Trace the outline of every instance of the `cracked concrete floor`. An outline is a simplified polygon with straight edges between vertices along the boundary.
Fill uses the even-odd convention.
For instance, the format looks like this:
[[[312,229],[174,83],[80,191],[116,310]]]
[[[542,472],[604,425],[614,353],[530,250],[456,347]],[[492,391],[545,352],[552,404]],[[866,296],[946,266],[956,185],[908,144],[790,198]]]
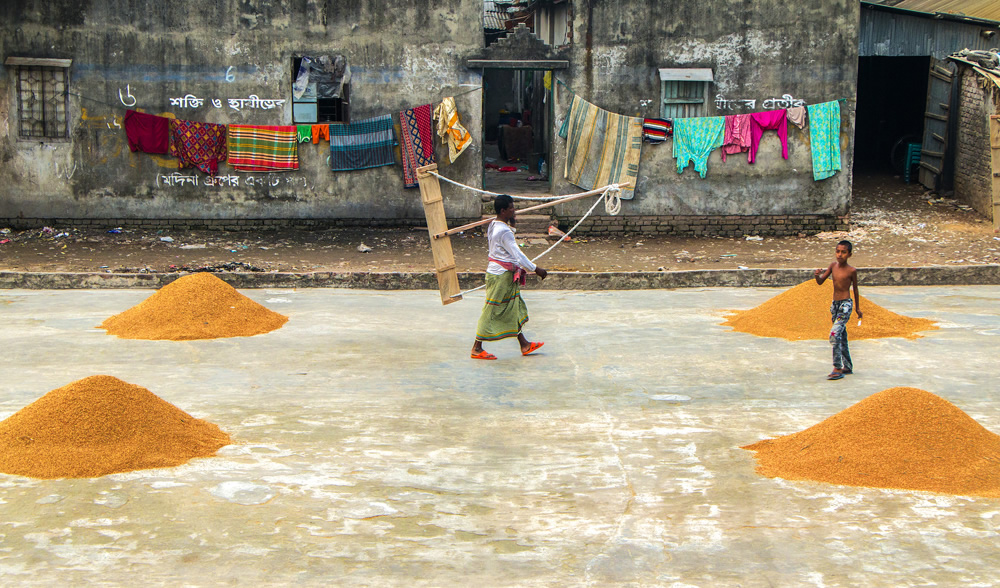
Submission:
[[[823,586],[992,585],[996,578],[1000,501],[767,479],[754,474],[752,457],[738,446],[803,429],[882,389],[914,385],[947,398],[991,430],[1000,433],[995,348],[1000,331],[1000,287],[864,288],[863,294],[894,312],[937,319],[943,328],[915,341],[893,339],[852,342],[857,374],[840,382],[826,382],[830,351],[826,341],[790,342],[730,332],[719,324],[722,309],[750,308],[781,291],[761,289],[595,292],[525,291],[532,318],[525,333],[547,343],[539,355],[522,358],[511,340],[486,346],[500,361],[480,363],[467,358],[482,295],[443,308],[432,291],[368,292],[336,290],[247,290],[244,294],[292,318],[282,330],[251,338],[184,342],[120,341],[93,326],[149,296],[149,291],[0,291],[0,418],[5,418],[50,390],[86,376],[106,373],[140,385],[198,417],[220,424],[236,441],[213,457],[175,468],[133,472],[94,479],[36,480],[0,474],[0,571],[6,585],[464,585]]]

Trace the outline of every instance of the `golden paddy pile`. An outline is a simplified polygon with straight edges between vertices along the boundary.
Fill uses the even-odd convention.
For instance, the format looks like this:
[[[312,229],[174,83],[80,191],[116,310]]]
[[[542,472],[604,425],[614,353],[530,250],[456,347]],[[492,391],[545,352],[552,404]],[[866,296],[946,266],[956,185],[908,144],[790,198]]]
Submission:
[[[896,387],[877,393],[801,432],[744,446],[748,450],[756,452],[757,472],[766,477],[778,477],[790,480],[810,480],[844,485],[928,491],[951,494],[1000,497],[1000,436],[989,431],[953,404],[931,393],[916,388]]]
[[[211,273],[199,272],[182,277],[165,286],[141,303],[130,309],[106,319],[99,327],[121,338],[155,340],[190,340],[253,336],[276,330],[284,325],[288,317],[272,311],[241,294],[234,288]]]
[[[773,337],[791,340],[825,340],[829,338],[831,323],[832,282],[820,286],[813,279],[791,288],[750,310],[732,312],[722,324],[740,332],[766,337]],[[862,325],[858,325],[856,312],[850,319],[847,330],[850,340],[894,337],[919,338],[919,331],[937,329],[936,323],[929,319],[908,317],[894,313],[861,296]]]
[[[110,376],[100,375],[85,378],[51,391],[0,423],[0,472],[45,479],[94,477],[141,469],[178,466],[194,458],[212,456],[222,447],[230,443],[230,436],[213,424],[193,417],[145,389]]]

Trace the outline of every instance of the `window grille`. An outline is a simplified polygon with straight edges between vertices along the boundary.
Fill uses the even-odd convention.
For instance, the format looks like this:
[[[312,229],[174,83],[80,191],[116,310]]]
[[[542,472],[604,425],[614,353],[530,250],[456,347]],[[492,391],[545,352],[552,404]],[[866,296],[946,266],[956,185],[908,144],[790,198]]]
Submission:
[[[18,136],[23,139],[50,138],[69,138],[68,121],[68,68],[31,65],[18,65],[16,82],[19,128]]]
[[[705,105],[707,101],[709,83],[713,81],[712,69],[696,68],[675,68],[673,69],[660,69],[661,89],[661,101],[660,114],[662,118],[683,118],[704,116],[706,112]]]

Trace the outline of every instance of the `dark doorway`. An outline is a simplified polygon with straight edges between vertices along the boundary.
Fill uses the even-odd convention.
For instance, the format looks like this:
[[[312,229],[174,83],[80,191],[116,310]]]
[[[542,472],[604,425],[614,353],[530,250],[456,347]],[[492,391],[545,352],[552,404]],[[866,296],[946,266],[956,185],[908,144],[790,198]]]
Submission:
[[[551,91],[545,87],[547,78],[551,81],[551,73],[542,70],[520,69],[485,69],[483,77],[484,85],[483,107],[484,149],[484,189],[492,192],[518,194],[547,193],[550,187],[549,159],[551,138]]]
[[[921,143],[922,139],[930,57],[860,57],[859,61],[854,158],[855,170],[864,173],[888,173],[903,176],[907,147],[911,143]]]

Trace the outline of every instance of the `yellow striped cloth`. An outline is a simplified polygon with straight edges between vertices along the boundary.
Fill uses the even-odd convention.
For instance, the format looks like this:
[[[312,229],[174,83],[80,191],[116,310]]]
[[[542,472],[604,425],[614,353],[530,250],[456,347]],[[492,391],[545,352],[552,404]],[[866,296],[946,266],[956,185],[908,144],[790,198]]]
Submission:
[[[570,183],[588,190],[614,183],[621,184],[631,182],[633,186],[622,190],[621,199],[631,199],[634,195],[634,186],[637,180],[643,133],[643,119],[608,112],[574,95],[570,110],[559,132],[560,136],[567,139],[567,151],[564,176]]]

